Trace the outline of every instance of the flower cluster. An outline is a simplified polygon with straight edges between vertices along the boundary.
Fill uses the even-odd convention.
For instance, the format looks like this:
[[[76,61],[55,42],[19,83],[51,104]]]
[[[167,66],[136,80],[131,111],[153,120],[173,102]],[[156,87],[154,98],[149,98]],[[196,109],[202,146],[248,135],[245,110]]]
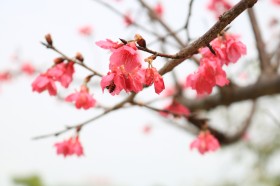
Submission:
[[[190,148],[193,149],[193,148],[197,148],[201,155],[202,154],[203,154],[210,151],[215,151],[220,148],[220,145],[218,140],[207,130],[208,131],[201,131],[196,139],[190,144]]]
[[[82,85],[80,91],[75,93],[71,94],[65,98],[65,101],[70,102],[75,102],[75,104],[76,108],[81,109],[79,108],[88,109],[95,106],[96,102],[96,101],[89,93],[89,89],[84,85]]]
[[[217,85],[220,86],[224,86],[228,84],[229,80],[227,79],[225,71],[222,68],[223,65],[228,65],[231,63],[236,63],[242,55],[246,55],[246,47],[243,43],[239,41],[238,36],[229,34],[225,34],[222,36],[220,36],[212,41],[210,44],[213,51],[206,47],[199,50],[202,55],[202,57],[200,61],[200,65],[195,73],[188,76],[186,82],[187,87],[190,87],[196,91],[198,95],[209,94],[212,92],[213,87]]]
[[[71,137],[67,140],[54,144],[55,148],[56,147],[57,154],[60,155],[60,154],[64,156],[64,157],[74,155],[80,156],[84,155],[83,148],[79,140],[79,136],[74,136],[76,137]]]
[[[74,69],[74,62],[69,61],[71,62],[62,62],[53,66],[54,67],[49,68],[45,73],[41,73],[34,81],[32,84],[32,90],[40,93],[46,90],[48,90],[49,94],[53,96],[57,94],[57,89],[55,83],[55,82],[59,82],[63,87],[68,88],[68,87],[72,81],[73,77]]]
[[[162,92],[165,88],[164,84],[163,79],[156,69],[150,66],[146,69],[143,69],[135,42],[129,42],[126,44],[114,42],[108,39],[104,41],[95,42],[98,46],[104,49],[109,49],[112,53],[110,57],[110,61],[109,66],[110,71],[101,79],[101,85],[103,92],[106,87],[112,95],[117,95],[123,90],[127,92],[133,92],[137,93],[142,90],[144,85],[148,85],[149,86],[154,83],[155,88],[155,92],[158,94]]]

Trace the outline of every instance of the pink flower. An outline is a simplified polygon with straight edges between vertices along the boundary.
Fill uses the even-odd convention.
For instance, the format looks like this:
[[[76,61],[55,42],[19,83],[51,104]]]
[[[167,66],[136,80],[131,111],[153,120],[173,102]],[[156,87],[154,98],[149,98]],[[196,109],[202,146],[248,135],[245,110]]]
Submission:
[[[273,4],[274,3],[276,5],[280,5],[280,0],[271,0]]]
[[[238,61],[241,56],[246,54],[247,52],[246,46],[241,42],[239,41],[237,41],[233,39],[229,39],[228,41],[227,39],[226,48],[226,52],[228,60],[229,61],[234,63]]]
[[[227,65],[230,63],[234,63],[238,61],[241,56],[246,54],[246,46],[240,41],[239,40],[239,36],[225,33],[224,37],[219,37],[213,40],[210,44],[213,50],[215,51],[215,55],[206,47],[202,48],[199,50],[203,57],[204,58],[211,58],[211,59],[215,58],[217,59],[213,59],[218,62],[219,60],[220,65],[226,64]]]
[[[130,12],[127,12],[124,16],[123,18],[124,20],[125,25],[128,26],[132,25],[133,23],[134,22]]]
[[[170,114],[173,113],[171,114],[175,117],[182,117],[180,116],[188,117],[190,114],[190,112],[188,108],[174,100],[173,100],[171,104],[164,108],[164,110],[170,111],[172,113],[164,112],[160,112],[161,115],[165,117],[166,117]]]
[[[140,58],[136,44],[133,42],[129,42],[126,44],[121,44],[115,43],[107,39],[106,41],[102,41],[95,43],[99,46],[105,49],[110,49],[112,53],[110,57],[110,61],[109,66],[110,71],[107,75],[103,77],[100,84],[104,93],[105,88],[109,90],[112,95],[118,95],[123,89],[127,92],[133,92],[137,93],[143,89],[144,79],[144,72],[141,66]]]
[[[59,81],[63,87],[68,88],[73,79],[73,75],[75,70],[74,69],[74,62],[68,62],[66,63],[60,63],[51,68],[47,71],[47,74],[52,77],[55,81]]]
[[[103,91],[103,93],[105,88],[109,90],[109,93],[111,93],[111,95],[117,95],[123,90],[125,90],[127,92],[133,92],[137,93],[143,89],[143,73],[141,69],[133,71],[135,72],[128,73],[122,72],[124,71],[117,70],[110,72],[105,76],[103,76],[100,84]]]
[[[193,148],[197,148],[201,155],[202,154],[203,154],[210,151],[215,151],[220,148],[220,145],[218,140],[207,130],[208,131],[201,131],[196,139],[190,144],[190,148],[193,149]]]
[[[217,18],[225,12],[225,11],[229,10],[232,6],[227,0],[210,0],[210,2],[207,7],[208,9],[214,13]]]
[[[135,43],[133,42],[131,42],[127,44],[120,47],[113,51],[111,56],[110,57],[110,62],[109,66],[110,70],[115,70],[116,68],[120,68],[126,71],[127,72],[131,72],[135,70],[135,68],[137,68],[141,67],[141,64],[139,55],[137,51],[138,50]]]
[[[95,43],[96,45],[104,49],[108,49],[112,51],[110,52],[112,52],[116,49],[124,45],[123,43],[113,42],[112,40],[108,39],[105,40],[107,41],[102,41],[102,40]]]
[[[0,81],[3,81],[1,82],[6,81],[7,81],[11,79],[12,78],[12,74],[8,71],[4,71],[6,72],[0,72]]]
[[[35,69],[33,65],[29,63],[24,63],[23,65],[22,63],[21,70],[21,71],[29,75],[33,75],[35,71]]]
[[[164,9],[162,3],[160,2],[158,2],[154,8],[154,10],[157,16],[162,17],[163,13],[164,13]]]
[[[57,153],[58,155],[62,154],[64,157],[73,155],[82,156],[84,154],[82,145],[81,144],[77,135],[76,137],[72,137],[67,140],[65,140],[62,142],[56,143],[54,146],[56,147]]]
[[[219,61],[213,61],[218,58],[207,59],[209,58],[202,58],[197,72],[188,76],[187,79],[186,83],[187,87],[190,87],[196,91],[198,95],[211,94],[212,90],[215,85],[223,86],[228,84],[229,82],[226,76],[226,74],[221,67],[219,63]]]
[[[96,101],[89,93],[89,92],[88,88],[84,85],[82,85],[81,88],[80,92],[76,92],[72,94],[71,94],[65,98],[65,101],[70,102],[75,102],[75,104],[76,108],[81,109],[81,108],[85,109],[85,110],[95,106],[96,102]]]
[[[165,88],[164,82],[162,76],[157,72],[156,68],[147,68],[145,71],[145,84],[149,86],[153,83],[154,83],[155,92],[158,94],[160,94]]]
[[[79,30],[78,30],[81,35],[86,36],[87,36],[87,37],[92,35],[93,31],[93,29],[90,25],[87,25],[80,27]]]
[[[52,77],[47,75],[48,74],[40,74],[34,81],[32,84],[32,90],[37,92],[40,93],[46,90],[48,90],[49,94],[52,96],[57,94],[57,90],[56,86]]]

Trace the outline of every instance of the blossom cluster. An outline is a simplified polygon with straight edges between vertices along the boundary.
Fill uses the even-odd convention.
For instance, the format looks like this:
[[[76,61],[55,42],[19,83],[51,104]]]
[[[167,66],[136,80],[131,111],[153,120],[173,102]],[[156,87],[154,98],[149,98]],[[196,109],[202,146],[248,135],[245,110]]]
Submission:
[[[54,145],[56,148],[58,156],[59,155],[61,154],[62,155],[65,157],[73,155],[82,156],[84,153],[83,148],[80,142],[79,137],[80,136],[74,136],[76,137],[71,137],[68,139],[58,143],[55,143]]]
[[[246,46],[240,41],[238,36],[231,34],[224,33],[226,34],[218,37],[211,42],[209,47],[202,48],[199,51],[202,56],[200,60],[200,65],[196,73],[188,75],[186,82],[187,87],[190,87],[196,91],[198,95],[211,94],[213,87],[217,85],[221,87],[227,85],[229,81],[226,76],[226,72],[221,68],[225,65],[229,65],[231,63],[236,63],[242,55],[246,55]],[[211,47],[212,51],[209,48]]]
[[[68,88],[69,84],[72,82],[74,70],[74,62],[69,61],[71,62],[62,62],[58,64],[56,64],[52,67],[48,69],[45,73],[41,73],[34,81],[32,84],[32,90],[40,93],[46,90],[48,91],[51,96],[53,96],[57,94],[57,88],[55,82],[59,82],[63,87]]]
[[[156,94],[160,94],[165,88],[164,82],[162,76],[157,72],[156,68],[150,66],[143,70],[137,47],[135,42],[129,42],[125,44],[112,41],[108,39],[105,41],[101,41],[95,42],[99,47],[110,50],[112,53],[110,57],[109,67],[110,71],[102,78],[101,83],[102,90],[107,89],[111,95],[117,95],[123,90],[127,92],[133,92],[137,93],[143,90],[143,86],[149,86],[154,84]]]

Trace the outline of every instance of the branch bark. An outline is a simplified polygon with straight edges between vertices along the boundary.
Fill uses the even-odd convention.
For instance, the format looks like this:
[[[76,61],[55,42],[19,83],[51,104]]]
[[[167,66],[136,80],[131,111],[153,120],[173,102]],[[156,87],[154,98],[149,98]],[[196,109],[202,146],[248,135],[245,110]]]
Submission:
[[[186,106],[193,111],[198,110],[209,110],[214,108],[218,106],[225,106],[229,105],[233,103],[247,100],[256,99],[262,96],[267,96],[271,95],[278,94],[280,93],[280,75],[279,75],[269,78],[267,78],[261,79],[261,80],[252,85],[247,86],[245,87],[241,87],[231,86],[222,88],[222,93],[218,93],[214,95],[208,97],[204,99],[198,100],[189,100],[182,96],[178,97],[177,100],[178,101]]]
[[[255,13],[253,8],[249,9],[248,10],[248,14],[251,24],[255,38],[257,48],[260,62],[260,65],[261,71],[268,75],[269,74],[270,74],[273,72],[270,64],[270,60],[265,49],[265,45],[262,37],[260,28],[259,27]]]
[[[252,7],[258,0],[242,0],[232,8],[219,17],[219,20],[202,36],[197,39],[191,43],[186,47],[182,49],[177,53],[175,58],[178,58],[178,60],[172,60],[160,69],[159,73],[162,75],[168,73],[181,63],[192,56],[192,55],[196,54],[199,48],[207,46],[212,40],[216,38],[219,33],[238,16],[247,9]]]

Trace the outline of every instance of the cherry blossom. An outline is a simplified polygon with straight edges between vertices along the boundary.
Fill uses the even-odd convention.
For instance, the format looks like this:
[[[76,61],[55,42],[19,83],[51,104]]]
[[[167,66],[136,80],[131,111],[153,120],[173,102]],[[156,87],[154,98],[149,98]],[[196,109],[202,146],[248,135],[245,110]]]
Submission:
[[[6,72],[0,72],[0,81],[7,81],[11,79],[12,78],[12,74],[8,71],[4,71]]]
[[[53,78],[47,74],[40,74],[34,81],[32,84],[32,90],[37,92],[40,93],[46,90],[48,90],[49,94],[52,96],[56,95],[57,93],[57,89]]]
[[[153,83],[154,83],[155,92],[158,94],[160,94],[165,88],[164,82],[162,76],[157,72],[156,68],[147,68],[145,71],[145,84],[149,86]]]
[[[210,0],[209,4],[208,4],[207,8],[214,13],[217,18],[221,15],[226,11],[230,9],[233,6],[226,0]]]
[[[238,61],[241,56],[246,54],[247,52],[246,46],[241,42],[239,41],[234,40],[236,39],[228,39],[226,45],[226,52],[228,61],[232,62],[234,63]]]
[[[22,64],[21,69],[21,71],[29,75],[33,75],[35,73],[35,69],[33,65],[29,63],[25,62],[27,63]]]
[[[93,30],[92,26],[88,25],[86,25],[81,27],[80,27],[78,31],[82,36],[87,36],[87,37],[92,35],[93,31]]]
[[[191,74],[187,77],[186,86],[190,87],[196,91],[198,95],[210,94],[214,86],[218,85],[222,87],[226,85],[230,82],[229,81],[226,76],[226,72],[222,69],[223,65],[228,65],[231,63],[235,63],[239,60],[241,56],[246,54],[247,50],[245,45],[239,40],[239,36],[231,34],[224,33],[224,35],[220,36],[215,39],[210,43],[211,47],[214,51],[209,51],[211,50],[207,47],[202,48],[198,51],[202,54],[202,58],[200,60],[200,65],[196,73]]]
[[[143,71],[140,69],[138,69],[133,72],[127,73],[123,71],[119,70],[115,70],[111,72],[107,72],[109,73],[105,76],[103,76],[100,84],[103,91],[103,93],[105,88],[109,90],[109,93],[111,93],[111,95],[117,95],[123,90],[125,90],[127,92],[133,92],[137,93],[143,89],[143,84],[144,80]]]
[[[201,131],[198,136],[190,145],[190,149],[197,148],[201,155],[202,154],[203,154],[210,151],[215,151],[220,148],[220,145],[218,140],[207,130],[208,131]]]
[[[280,5],[280,0],[271,0],[272,2],[273,3],[277,5]]]
[[[123,89],[127,92],[133,92],[137,93],[143,89],[145,74],[144,70],[141,68],[142,66],[140,61],[140,57],[138,53],[138,50],[134,42],[129,42],[126,44],[119,45],[119,44],[107,39],[106,41],[100,41],[95,43],[102,48],[111,50],[112,54],[111,53],[109,67],[110,71],[104,76],[103,76],[100,84],[103,91],[103,93],[105,88],[109,90],[112,95],[118,95]]]
[[[74,72],[75,72],[74,67],[74,62],[68,62],[66,63],[60,63],[51,68],[47,71],[47,74],[52,77],[53,77],[54,80],[60,82],[63,87],[68,88],[68,87],[72,81]]]
[[[213,58],[207,59],[209,58],[203,58],[200,63],[200,65],[198,69],[198,71],[193,74],[190,74],[187,78],[186,84],[189,88],[190,87],[196,91],[198,95],[210,94],[212,91],[213,87],[217,85],[222,86],[229,84],[229,80],[227,79],[225,71],[223,70],[217,61],[213,61],[218,58]]]
[[[172,113],[172,114],[175,117],[179,117],[183,116],[188,117],[190,114],[190,112],[188,108],[174,100],[173,100],[171,104],[164,108],[164,110],[170,111],[171,113],[165,112],[160,112],[161,115],[165,117],[166,117]]]
[[[131,72],[137,68],[141,67],[140,57],[139,56],[136,45],[134,42],[130,42],[120,47],[113,51],[110,57],[110,62],[109,66],[110,70],[114,70],[117,68],[122,68],[127,72]]]
[[[154,8],[154,12],[155,12],[157,16],[162,17],[164,12],[164,10],[163,6],[161,2],[158,2]]]
[[[60,154],[64,156],[64,157],[74,155],[80,156],[84,155],[83,148],[79,140],[79,136],[75,136],[77,137],[71,137],[67,140],[61,141],[63,142],[55,143],[54,145],[56,148],[57,154],[60,155]]]
[[[95,106],[96,102],[96,101],[89,93],[89,92],[88,88],[84,85],[82,85],[80,91],[69,95],[65,98],[65,101],[70,102],[75,102],[75,104],[76,108],[81,109],[81,108],[85,109],[85,110]]]
[[[231,34],[225,33],[224,36],[218,37],[211,42],[210,44],[212,48],[215,52],[215,54],[212,53],[209,49],[210,48],[204,47],[198,51],[202,54],[203,58],[217,58],[216,61],[220,61],[221,65],[225,64],[227,65],[231,63],[235,63],[239,60],[241,56],[246,54],[247,52],[246,46],[240,41],[239,40],[239,36]]]
[[[100,47],[104,49],[108,49],[112,51],[110,52],[112,52],[116,49],[124,45],[125,44],[121,43],[115,42],[109,39],[104,40],[106,41],[100,40],[102,41],[97,41],[95,44]]]

